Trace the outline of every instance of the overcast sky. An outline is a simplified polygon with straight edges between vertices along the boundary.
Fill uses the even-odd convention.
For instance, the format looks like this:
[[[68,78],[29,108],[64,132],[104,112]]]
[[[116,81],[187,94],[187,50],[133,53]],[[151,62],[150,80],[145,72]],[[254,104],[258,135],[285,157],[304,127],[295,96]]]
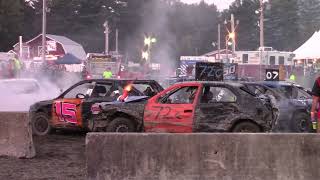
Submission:
[[[207,4],[211,4],[213,3],[217,6],[219,10],[227,9],[229,6],[234,0],[205,0],[205,2],[209,3]],[[181,0],[181,1],[189,4],[193,3],[197,3],[201,1],[202,0]]]

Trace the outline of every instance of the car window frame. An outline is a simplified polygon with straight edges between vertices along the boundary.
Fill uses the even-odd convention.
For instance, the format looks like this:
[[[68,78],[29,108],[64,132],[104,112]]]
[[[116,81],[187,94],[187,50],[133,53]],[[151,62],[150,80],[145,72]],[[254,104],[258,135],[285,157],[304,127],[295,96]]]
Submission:
[[[96,82],[94,81],[90,81],[92,82],[86,82],[78,83],[74,85],[71,87],[58,97],[58,98],[65,99],[76,99],[76,97],[71,98],[67,98],[65,97],[69,92],[78,87],[85,84],[91,84],[93,87],[89,96],[88,94],[89,88],[86,93],[82,95],[85,95],[85,98],[83,99],[88,99],[91,95],[92,91],[95,86]]]
[[[121,92],[120,88],[123,89],[128,85],[131,84],[144,84],[149,86],[154,90],[155,94],[157,94],[164,90],[162,86],[156,81],[152,80],[126,80],[119,82],[118,86],[118,90]],[[134,96],[145,96],[145,94],[133,86],[132,89],[137,95]]]
[[[293,97],[293,88],[295,88],[291,85],[287,85],[275,84],[266,84],[267,87],[271,89],[277,93],[278,93],[282,96],[288,99],[292,99]],[[283,89],[284,88],[286,88],[287,87],[291,88],[290,96],[288,97],[286,93]]]
[[[171,90],[164,94],[164,96],[159,96],[157,100],[155,101],[158,103],[164,105],[176,105],[189,104],[193,105],[193,104],[197,103],[196,100],[197,94],[198,96],[199,89],[201,89],[201,87],[196,85],[190,85],[185,86],[179,86]],[[171,95],[184,88],[189,88],[191,87],[196,87],[197,89],[195,93],[195,96],[192,103],[169,103],[171,104],[164,103],[163,99],[167,100],[167,98],[171,96]]]
[[[293,90],[296,90],[298,93],[296,98],[294,99],[310,99],[313,98],[309,95],[311,94],[309,94],[305,91],[302,89],[298,88],[298,87],[293,85]],[[298,97],[299,92],[305,96],[305,98],[302,98]]]
[[[269,91],[274,98],[279,101],[283,99],[284,98],[288,98],[284,96],[284,94],[274,89],[262,84],[252,84],[248,83],[250,84],[245,84],[246,88],[250,90],[251,91],[249,88],[249,86],[254,86],[255,89],[257,86],[264,89],[265,92],[263,94],[260,90],[261,94],[265,95],[269,95],[265,93],[268,91]],[[250,93],[253,93],[256,97],[260,97],[258,95],[253,92]]]
[[[76,87],[85,83],[91,83],[94,81],[88,81],[90,82],[84,81],[80,81],[82,82],[79,82],[73,85],[59,95],[56,99],[63,99],[66,94]]]
[[[108,90],[109,92],[109,96],[107,93],[106,96],[102,97],[94,97],[90,96],[92,95],[92,92],[90,93],[91,94],[84,99],[103,99],[111,97],[111,95],[114,89],[115,85],[113,82],[95,82],[95,84],[92,90],[93,91],[96,86],[101,85],[99,86],[104,85],[110,85],[110,89]]]
[[[238,103],[239,101],[239,97],[238,99],[239,93],[235,92],[235,91],[232,86],[221,85],[217,84],[204,84],[201,89],[201,91],[199,95],[199,100],[198,100],[200,105],[207,105],[221,103]],[[227,102],[223,101],[217,102],[209,102],[207,103],[201,102],[202,97],[203,93],[203,91],[206,86],[210,86],[210,88],[212,87],[216,87],[228,89],[231,93],[235,95],[236,99],[234,102]]]

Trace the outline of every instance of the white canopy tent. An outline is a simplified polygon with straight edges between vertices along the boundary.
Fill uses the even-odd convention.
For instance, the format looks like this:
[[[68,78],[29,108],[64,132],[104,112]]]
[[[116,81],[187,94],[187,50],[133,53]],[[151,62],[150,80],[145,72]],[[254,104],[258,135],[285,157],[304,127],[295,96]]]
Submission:
[[[318,31],[314,33],[306,42],[293,52],[295,54],[295,58],[293,59],[320,59],[320,32]]]

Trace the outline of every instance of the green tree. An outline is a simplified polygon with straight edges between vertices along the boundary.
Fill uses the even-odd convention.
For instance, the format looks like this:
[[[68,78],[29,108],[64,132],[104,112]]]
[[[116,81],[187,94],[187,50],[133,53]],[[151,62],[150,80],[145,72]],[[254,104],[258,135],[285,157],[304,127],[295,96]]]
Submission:
[[[310,0],[306,1],[304,0],[300,0],[298,1],[299,11],[298,9],[299,19],[298,23],[299,25],[299,37],[298,44],[299,46],[303,44],[307,39],[311,37],[314,32],[319,30],[320,28],[320,1],[318,0]]]
[[[104,29],[103,24],[107,19],[111,27],[110,42],[110,49],[113,51],[115,42],[115,29],[119,27],[119,45],[120,49],[123,53],[128,55],[129,59],[137,61],[141,60],[141,51],[143,47],[143,39],[145,33],[153,34],[158,40],[152,50],[153,59],[163,59],[164,57],[177,59],[181,55],[199,55],[207,52],[212,49],[212,42],[217,40],[217,23],[219,14],[215,5],[209,6],[203,2],[198,5],[188,5],[181,3],[177,0],[98,0],[94,1],[80,0],[65,1],[63,0],[49,0],[48,3],[49,12],[47,14],[47,32],[52,34],[63,35],[68,37],[82,44],[87,52],[103,52],[104,48]],[[33,30],[40,34],[41,30],[41,20],[42,2],[39,1],[34,4],[36,17],[34,17]]]
[[[296,48],[299,41],[299,34],[301,31],[299,27],[298,0],[270,0],[265,12],[266,13],[265,28],[265,43],[267,46],[271,46],[278,50],[285,50],[292,51]]]
[[[235,20],[240,22],[239,23],[238,27],[237,25],[236,34],[236,50],[254,50],[258,48],[259,46],[259,25],[258,27],[259,15],[255,13],[257,12],[255,11],[259,9],[259,0],[237,0],[233,3],[232,3],[229,9],[223,12],[221,17],[221,22],[227,21],[227,25],[226,25],[230,32],[231,29],[229,20],[230,20],[231,13],[232,14],[234,14]],[[224,28],[223,35],[225,35],[221,37],[225,37],[227,34],[226,28]]]
[[[209,5],[203,2],[198,5],[189,5],[178,3],[172,8],[174,8],[170,16],[170,28],[174,35],[176,39],[177,43],[177,47],[176,47],[178,55],[200,55],[208,52],[213,49],[212,42],[217,42],[217,26],[218,22],[219,14],[215,5]]]
[[[30,26],[30,22],[32,18],[33,12],[28,4],[23,0],[7,1],[9,0],[0,0],[0,37],[1,41],[0,46],[0,51],[7,51],[11,49],[14,44],[18,42],[18,36],[23,35],[23,36],[29,32]]]

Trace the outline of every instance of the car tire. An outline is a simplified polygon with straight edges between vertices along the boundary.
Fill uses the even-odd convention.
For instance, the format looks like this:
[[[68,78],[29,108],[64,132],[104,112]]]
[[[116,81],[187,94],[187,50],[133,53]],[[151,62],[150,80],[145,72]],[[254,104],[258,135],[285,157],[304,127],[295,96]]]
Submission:
[[[239,122],[241,123],[237,123],[232,130],[232,132],[245,133],[256,133],[261,132],[261,128],[256,124],[251,122]]]
[[[38,113],[33,117],[31,121],[32,127],[32,131],[34,135],[43,136],[49,134],[52,130],[52,129],[49,122],[49,118],[46,113],[41,112],[39,113]]]
[[[110,122],[106,129],[107,132],[123,132],[121,133],[128,132],[136,132],[135,124],[129,119],[121,117],[117,117],[119,118],[116,118]]]
[[[298,113],[297,115],[296,113],[292,119],[292,124],[291,129],[292,131],[297,133],[301,133],[305,132],[306,133],[311,131],[311,125],[310,121],[311,121],[309,116],[305,113]]]

